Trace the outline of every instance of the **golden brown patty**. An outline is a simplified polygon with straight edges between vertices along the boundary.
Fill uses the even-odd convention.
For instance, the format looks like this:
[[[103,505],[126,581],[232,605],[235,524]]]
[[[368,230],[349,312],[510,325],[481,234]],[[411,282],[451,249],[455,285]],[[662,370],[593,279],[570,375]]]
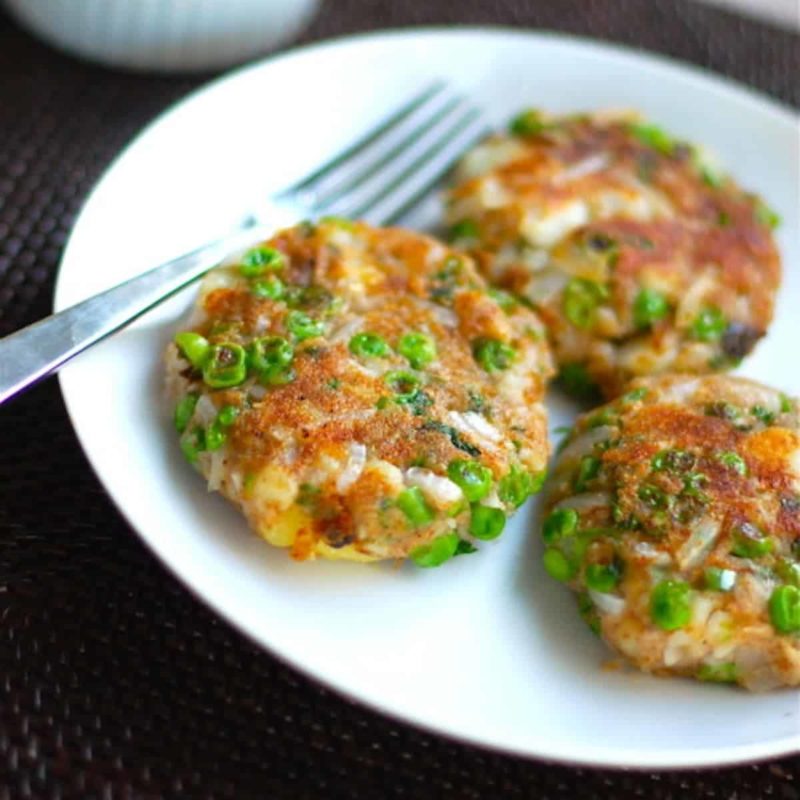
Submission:
[[[546,570],[578,592],[581,613],[606,642],[644,671],[692,676],[705,680],[737,682],[753,690],[800,684],[800,420],[797,403],[775,390],[741,378],[718,376],[666,376],[635,381],[619,400],[580,417],[561,449],[548,485],[543,531]]]
[[[423,566],[433,566],[500,534],[507,515],[539,488],[548,456],[546,413],[540,401],[552,369],[543,329],[535,314],[509,297],[489,290],[470,259],[427,237],[396,229],[377,229],[340,219],[289,229],[205,278],[192,323],[168,349],[168,385],[184,452],[217,489],[241,508],[255,530],[274,545],[290,547],[294,558],[326,557],[365,560],[412,557]]]
[[[510,134],[492,136],[464,158],[447,199],[447,217],[454,243],[471,250],[488,278],[530,300],[547,326],[565,385],[576,394],[589,394],[596,384],[608,398],[618,395],[630,378],[668,372],[705,373],[735,366],[765,333],[772,317],[774,297],[780,281],[780,259],[771,232],[778,218],[757,198],[708,165],[696,149],[674,141],[660,129],[628,116],[603,114],[551,117],[528,111],[513,121]]]

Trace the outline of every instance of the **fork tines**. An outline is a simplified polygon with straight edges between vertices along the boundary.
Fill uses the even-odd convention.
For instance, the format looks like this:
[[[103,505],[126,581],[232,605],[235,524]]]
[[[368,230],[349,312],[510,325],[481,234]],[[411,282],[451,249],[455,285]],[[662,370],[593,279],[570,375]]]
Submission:
[[[288,199],[305,208],[313,216],[328,215],[357,218],[378,225],[391,223],[428,191],[465,149],[485,134],[487,129],[479,111],[441,82],[435,82],[354,144],[308,176],[282,192],[279,198]]]

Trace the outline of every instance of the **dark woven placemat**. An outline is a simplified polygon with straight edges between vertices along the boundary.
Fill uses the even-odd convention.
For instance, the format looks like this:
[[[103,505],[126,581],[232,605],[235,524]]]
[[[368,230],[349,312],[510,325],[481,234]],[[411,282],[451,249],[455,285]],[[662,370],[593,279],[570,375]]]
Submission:
[[[219,621],[157,564],[111,505],[87,465],[69,425],[57,387],[52,380],[0,412],[0,798],[228,797],[233,798],[654,798],[797,798],[800,794],[800,758],[716,772],[651,775],[594,771],[544,765],[472,749],[398,724],[346,702],[259,651]],[[109,72],[59,55],[25,35],[0,13],[0,336],[48,313],[59,254],[81,201],[109,161],[146,121],[202,81],[197,78],[153,78]],[[429,0],[390,3],[329,0],[304,41],[370,28],[439,22],[494,23],[557,29],[625,42],[692,61],[743,81],[796,106],[800,104],[800,37],[682,0],[497,0],[493,3],[463,0],[448,10]]]

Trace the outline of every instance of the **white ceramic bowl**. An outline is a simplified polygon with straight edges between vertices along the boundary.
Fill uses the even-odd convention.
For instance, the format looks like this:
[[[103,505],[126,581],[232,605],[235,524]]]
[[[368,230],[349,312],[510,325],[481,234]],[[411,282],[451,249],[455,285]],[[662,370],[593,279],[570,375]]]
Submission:
[[[311,20],[320,0],[5,0],[7,7],[20,23],[49,43],[74,55],[113,66],[142,70],[185,71],[220,68],[247,61],[293,38]]]

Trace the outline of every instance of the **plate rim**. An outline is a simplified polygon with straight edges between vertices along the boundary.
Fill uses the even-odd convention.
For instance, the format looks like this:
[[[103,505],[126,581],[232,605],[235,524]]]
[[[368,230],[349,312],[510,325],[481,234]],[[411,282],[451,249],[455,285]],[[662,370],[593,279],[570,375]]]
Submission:
[[[619,748],[592,747],[577,754],[563,748],[538,748],[536,753],[529,748],[496,743],[408,715],[355,692],[265,643],[241,620],[208,594],[157,548],[157,539],[144,534],[136,527],[95,464],[88,432],[78,420],[79,401],[70,388],[69,368],[59,374],[59,385],[69,419],[82,450],[96,478],[127,524],[145,546],[190,594],[248,640],[283,664],[348,701],[392,720],[449,740],[501,754],[544,763],[625,771],[712,769],[718,767],[753,764],[797,753],[800,749],[800,732],[765,743],[736,745],[704,750],[672,750],[663,758],[647,756],[647,760],[631,759],[628,751],[622,764]],[[85,212],[108,177],[126,157],[130,150],[198,98],[254,72],[268,68],[276,63],[306,58],[316,52],[385,39],[432,37],[497,36],[550,42],[635,61],[643,60],[667,72],[677,72],[715,92],[723,92],[739,103],[745,101],[759,107],[759,111],[778,117],[783,124],[800,125],[800,110],[761,91],[704,67],[634,45],[596,39],[547,29],[517,28],[501,25],[441,25],[364,31],[293,47],[225,72],[197,87],[165,108],[143,126],[109,162],[82,203],[62,252],[54,287],[53,302],[55,312],[66,307],[64,267],[68,262],[75,232],[79,227]]]

